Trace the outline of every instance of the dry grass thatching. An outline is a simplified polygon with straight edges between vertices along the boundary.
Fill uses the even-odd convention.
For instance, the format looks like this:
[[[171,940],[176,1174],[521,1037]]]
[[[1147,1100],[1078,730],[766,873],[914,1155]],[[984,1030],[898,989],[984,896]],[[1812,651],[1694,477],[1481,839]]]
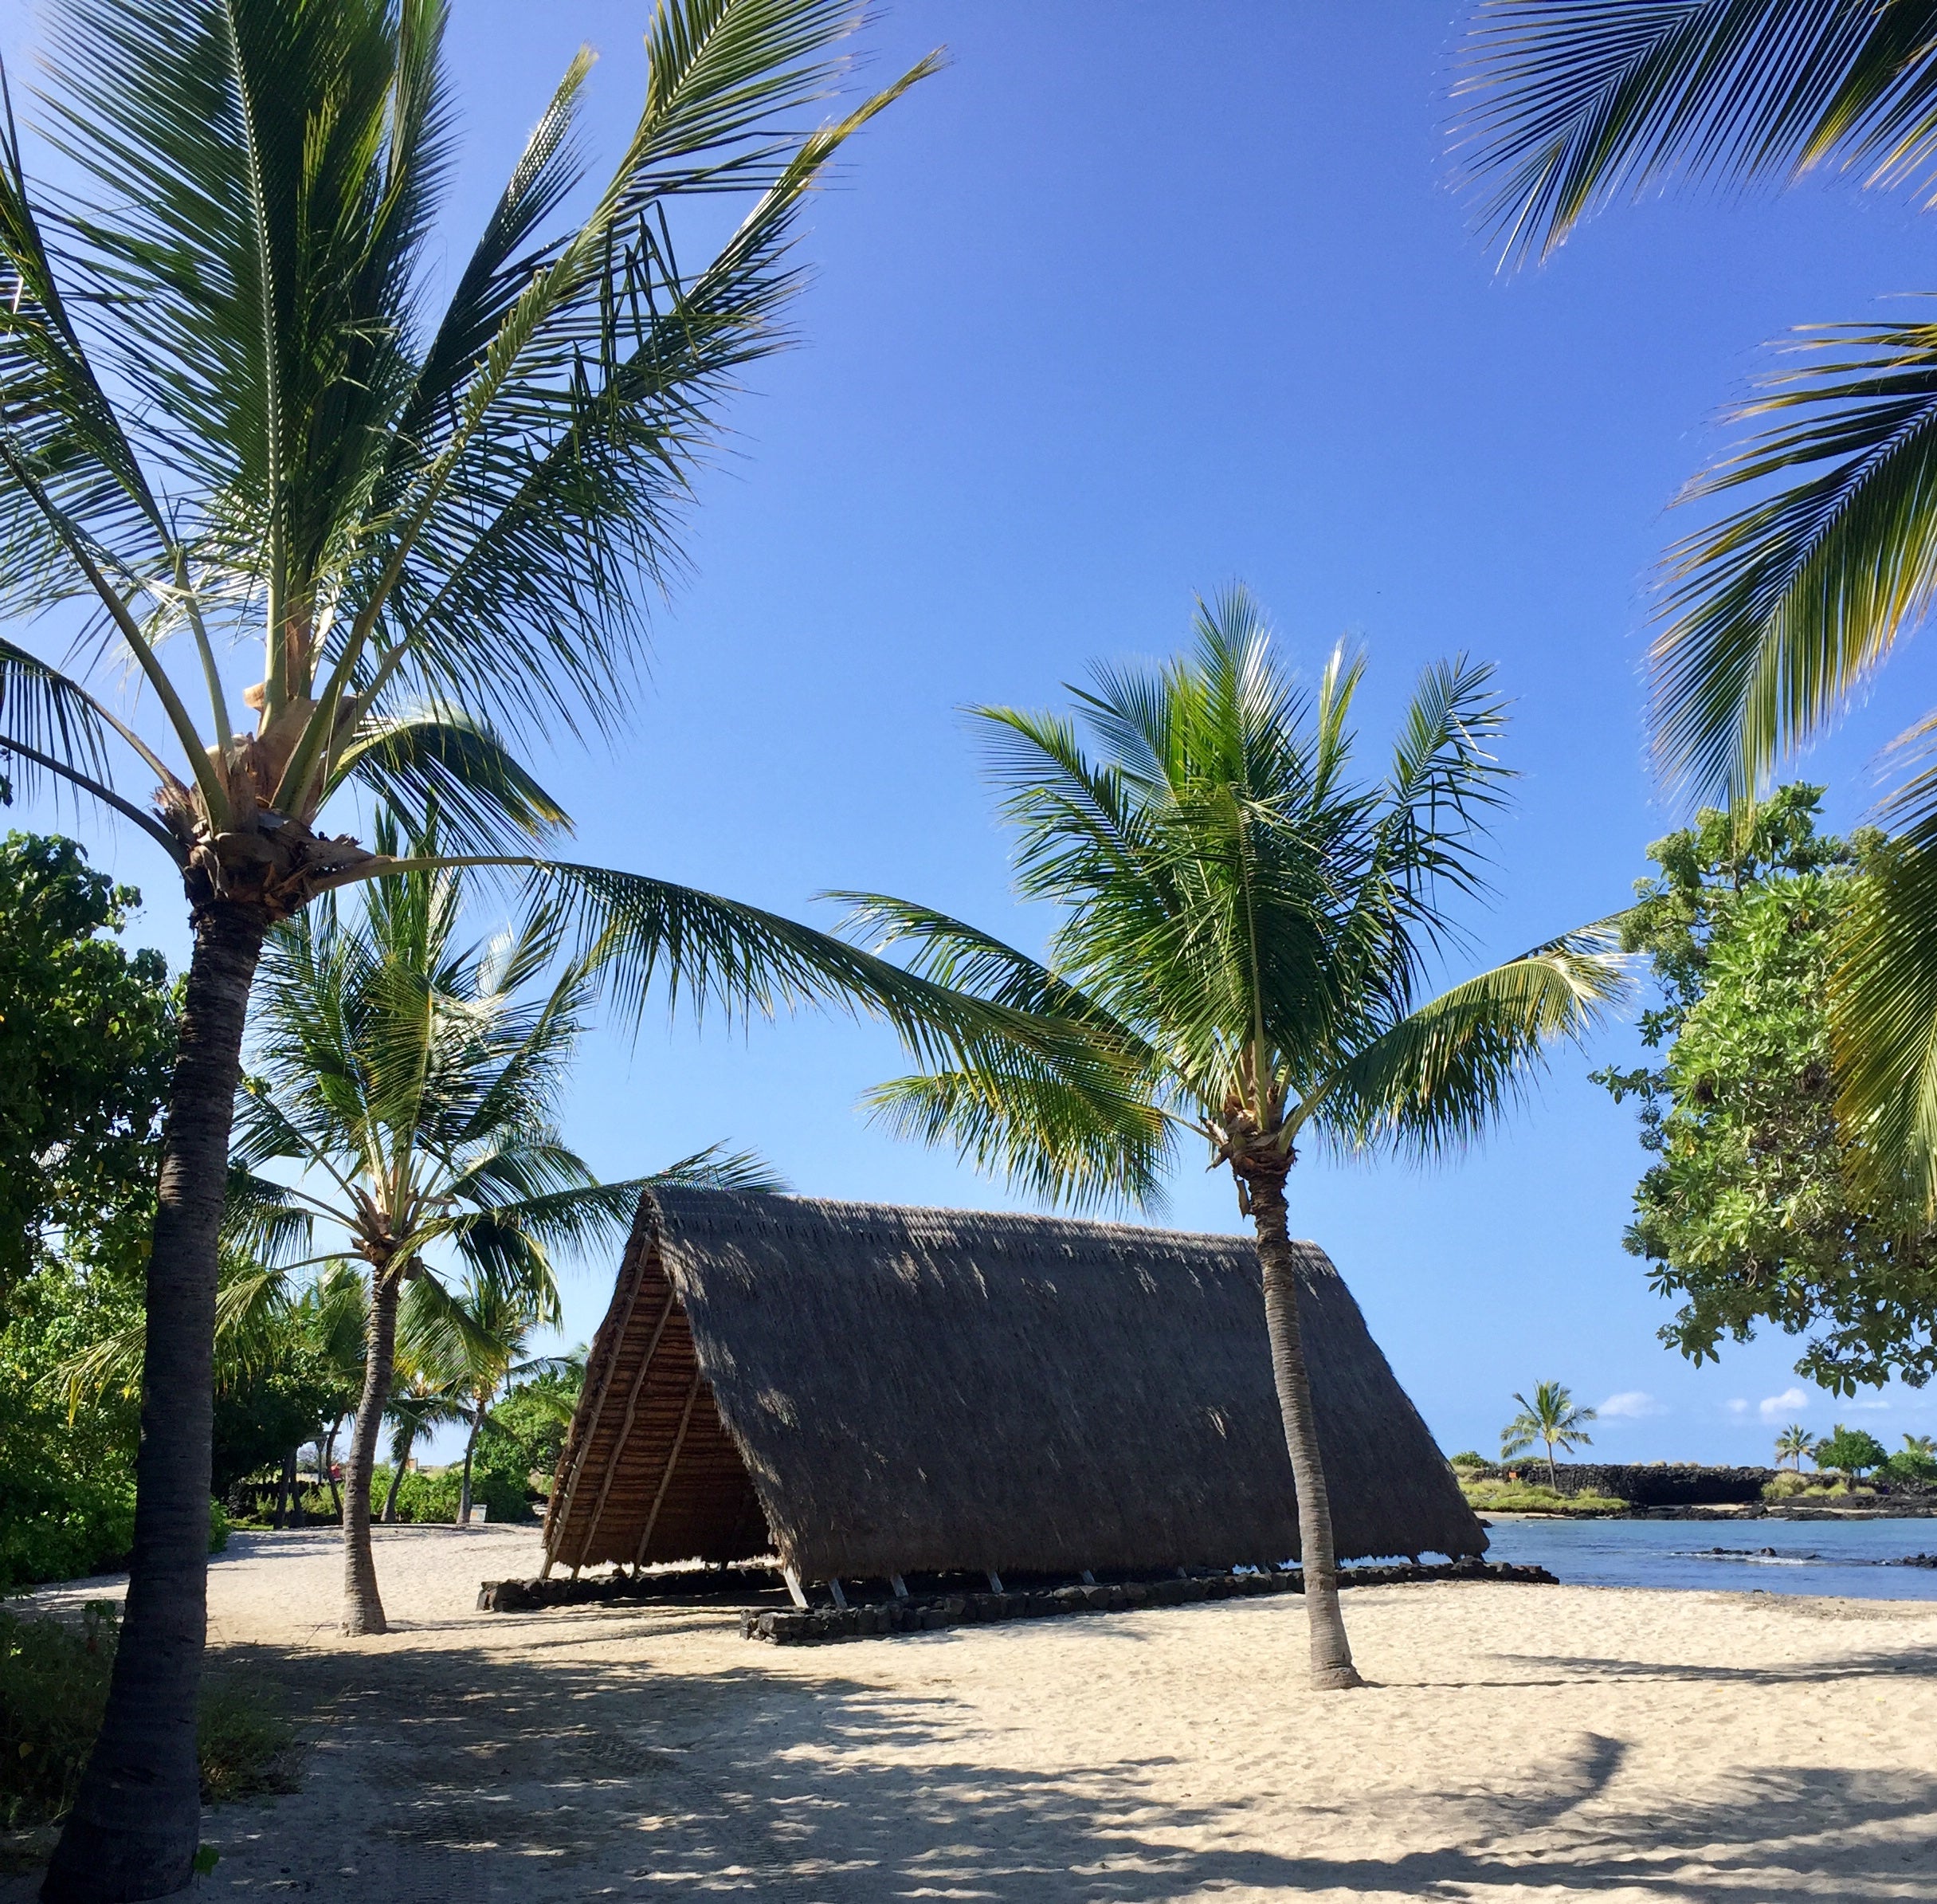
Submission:
[[[1067,1571],[1253,1563],[1296,1555],[1295,1496],[1271,1379],[1257,1266],[1248,1239],[1061,1219],[669,1190],[643,1199],[554,1489],[544,1537],[555,1564],[740,1558],[770,1545],[808,1580],[959,1568]],[[1335,1270],[1315,1245],[1300,1244],[1301,1309],[1341,1557],[1483,1552],[1486,1537]]]

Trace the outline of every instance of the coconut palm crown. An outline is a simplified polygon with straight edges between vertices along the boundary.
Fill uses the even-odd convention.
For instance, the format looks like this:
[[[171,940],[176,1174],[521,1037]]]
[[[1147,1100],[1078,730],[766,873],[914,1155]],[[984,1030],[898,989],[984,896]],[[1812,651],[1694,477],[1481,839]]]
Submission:
[[[1455,940],[1450,905],[1483,891],[1484,823],[1503,800],[1506,774],[1492,752],[1505,716],[1487,668],[1457,659],[1425,671],[1382,777],[1355,779],[1351,709],[1363,660],[1339,650],[1312,692],[1297,689],[1273,664],[1262,610],[1236,589],[1197,611],[1194,650],[1156,670],[1100,668],[1075,700],[1099,752],[1088,752],[1076,719],[998,707],[975,711],[1006,816],[1016,830],[1018,890],[1064,909],[1042,962],[930,909],[879,895],[849,894],[856,928],[883,929],[932,979],[1080,1026],[1116,1068],[1113,1096],[1004,1054],[898,1080],[873,1093],[876,1111],[904,1134],[943,1143],[1049,1199],[1151,1201],[1185,1145],[1206,1147],[1212,1165],[1228,1167],[1258,1238],[1274,1364],[1298,1498],[1316,1684],[1356,1684],[1337,1601],[1330,1517],[1299,1333],[1284,1185],[1302,1144],[1438,1156],[1478,1135],[1558,1041],[1578,1034],[1623,981],[1605,930],[1562,938],[1431,996],[1426,982],[1435,956]]]
[[[1727,506],[1667,552],[1662,623],[1653,647],[1656,747],[1664,772],[1700,794],[1751,796],[1784,753],[1810,740],[1850,705],[1937,601],[1937,324],[1915,309],[1892,322],[1816,324],[1792,339],[1786,361],[1735,414],[1754,428],[1688,486],[1684,501]],[[1463,170],[1508,258],[1550,257],[1588,215],[1622,197],[1691,183],[1723,188],[1842,171],[1869,189],[1912,191],[1927,209],[1937,139],[1937,7],[1928,0],[1485,0],[1474,10],[1457,92]],[[1901,836],[1866,894],[1832,998],[1842,1117],[1857,1176],[1881,1195],[1912,1186],[1937,1215],[1937,716],[1926,714],[1897,743],[1904,776],[1881,814]]]
[[[1570,1390],[1558,1380],[1537,1383],[1531,1400],[1517,1392],[1513,1396],[1521,1411],[1502,1430],[1501,1458],[1504,1462],[1529,1450],[1537,1443],[1543,1445],[1550,1486],[1558,1492],[1558,1477],[1555,1458],[1555,1449],[1569,1453],[1578,1447],[1590,1445],[1592,1438],[1586,1431],[1586,1425],[1598,1418],[1595,1409],[1575,1405]]]
[[[657,981],[679,1003],[751,1014],[807,1000],[863,1003],[937,1048],[995,1019],[828,936],[692,889],[546,856],[568,823],[523,756],[545,735],[617,728],[633,700],[650,595],[680,567],[683,512],[745,368],[782,346],[801,271],[791,249],[802,206],[847,141],[935,63],[837,107],[853,0],[659,0],[648,22],[643,102],[613,162],[592,170],[576,129],[594,59],[570,61],[473,245],[446,253],[438,222],[456,157],[442,0],[55,0],[40,106],[45,168],[0,97],[0,791],[68,795],[134,826],[178,871],[194,929],[151,1253],[131,1585],[104,1721],[46,1880],[50,1898],[109,1901],[166,1894],[190,1882],[198,1832],[195,1701],[205,1635],[210,1376],[225,1166],[248,998],[265,933],[327,892],[402,870],[352,835],[374,802],[418,828],[435,803],[445,860],[500,867],[600,944],[614,996],[635,1011]]]

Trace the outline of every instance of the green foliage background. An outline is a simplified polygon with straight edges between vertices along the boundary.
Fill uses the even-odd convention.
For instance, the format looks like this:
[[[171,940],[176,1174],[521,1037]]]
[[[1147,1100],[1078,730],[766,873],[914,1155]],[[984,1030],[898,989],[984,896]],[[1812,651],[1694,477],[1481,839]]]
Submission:
[[[1839,840],[1815,830],[1821,789],[1799,783],[1729,811],[1704,810],[1693,826],[1649,847],[1661,876],[1640,883],[1623,943],[1651,956],[1664,1002],[1641,1021],[1644,1041],[1664,1052],[1658,1066],[1596,1074],[1617,1099],[1639,1098],[1643,1145],[1657,1157],[1638,1184],[1626,1247],[1649,1262],[1653,1286],[1684,1304],[1661,1336],[1692,1360],[1715,1360],[1723,1337],[1744,1341],[1763,1321],[1809,1339],[1797,1371],[1833,1393],[1898,1377],[1919,1385],[1937,1370],[1937,1253],[1919,1198],[1908,1188],[1894,1201],[1857,1200],[1849,1187],[1844,1137],[1837,1125],[1826,997],[1845,927],[1884,844],[1874,832]]]

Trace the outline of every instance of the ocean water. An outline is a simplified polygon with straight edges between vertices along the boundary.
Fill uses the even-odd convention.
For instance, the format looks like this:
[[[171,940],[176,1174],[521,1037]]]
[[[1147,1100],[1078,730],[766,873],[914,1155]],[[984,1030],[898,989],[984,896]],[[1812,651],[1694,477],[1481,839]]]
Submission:
[[[1849,1521],[1586,1520],[1573,1521],[1492,1520],[1488,1560],[1546,1566],[1566,1584],[1704,1589],[1937,1601],[1937,1568],[1884,1564],[1917,1553],[1937,1554],[1937,1518],[1905,1518]]]

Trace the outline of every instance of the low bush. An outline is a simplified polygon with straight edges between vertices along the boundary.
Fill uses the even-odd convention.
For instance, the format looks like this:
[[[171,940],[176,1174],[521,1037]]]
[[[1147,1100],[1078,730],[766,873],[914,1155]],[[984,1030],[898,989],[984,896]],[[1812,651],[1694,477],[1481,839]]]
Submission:
[[[1768,1502],[1875,1499],[1876,1490],[1860,1485],[1853,1486],[1840,1478],[1830,1479],[1821,1474],[1808,1475],[1791,1472],[1777,1475],[1762,1490],[1763,1498]]]
[[[118,1635],[118,1606],[110,1601],[88,1604],[79,1624],[0,1611],[0,1826],[11,1829],[57,1821],[70,1807],[103,1714]],[[198,1738],[204,1801],[215,1803],[250,1793],[293,1791],[296,1749],[294,1728],[254,1682],[218,1672],[205,1681]]]
[[[433,1470],[407,1470],[398,1490],[396,1511],[399,1521],[418,1524],[455,1523],[462,1481],[461,1466],[455,1465]],[[525,1476],[482,1464],[473,1469],[472,1503],[484,1509],[486,1518],[492,1522],[527,1521],[531,1517]],[[371,1492],[373,1518],[380,1516],[390,1482],[390,1469],[381,1465],[374,1470]]]
[[[1614,1513],[1625,1511],[1629,1505],[1624,1499],[1594,1494],[1563,1494],[1543,1486],[1485,1479],[1462,1479],[1461,1489],[1468,1505],[1475,1509],[1504,1512],[1529,1512],[1586,1514]]]
[[[1937,1486],[1937,1458],[1915,1449],[1900,1450],[1889,1456],[1881,1471],[1891,1482],[1915,1486]]]

